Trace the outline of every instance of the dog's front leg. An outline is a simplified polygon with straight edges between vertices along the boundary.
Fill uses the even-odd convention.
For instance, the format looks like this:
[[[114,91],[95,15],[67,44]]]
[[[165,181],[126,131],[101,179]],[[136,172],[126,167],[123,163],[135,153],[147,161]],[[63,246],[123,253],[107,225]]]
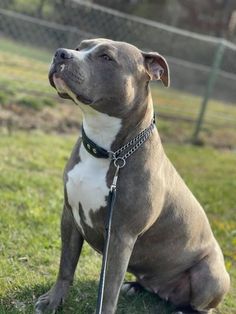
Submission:
[[[61,255],[60,266],[57,281],[48,292],[41,296],[39,298],[35,306],[36,313],[42,313],[46,311],[52,310],[56,310],[64,300],[69,290],[69,288],[73,281],[74,274],[83,244],[83,238],[79,232],[76,226],[73,218],[69,208],[64,206],[61,223],[61,238],[62,242]]]
[[[127,231],[121,230],[116,231],[111,231],[111,235],[109,248],[108,255],[107,267],[104,294],[102,312],[104,314],[111,314],[115,313],[117,303],[121,286],[123,282],[128,265],[131,254],[137,237],[129,234]]]

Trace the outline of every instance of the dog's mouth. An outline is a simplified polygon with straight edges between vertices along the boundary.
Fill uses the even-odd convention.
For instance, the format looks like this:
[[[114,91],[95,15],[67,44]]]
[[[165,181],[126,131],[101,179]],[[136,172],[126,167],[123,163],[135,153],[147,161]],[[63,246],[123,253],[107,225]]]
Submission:
[[[89,98],[75,91],[75,85],[79,86],[80,82],[75,80],[73,76],[73,80],[72,78],[69,69],[68,71],[68,66],[65,64],[58,64],[52,63],[52,64],[49,71],[49,81],[52,87],[54,87],[57,91],[58,95],[62,98],[66,99],[70,99],[74,101],[77,105],[79,101],[80,102],[87,105],[92,104],[93,101]]]
[[[60,97],[67,99],[72,99],[68,92],[69,90],[68,86],[66,84],[62,73],[65,69],[65,64],[58,64],[52,63],[49,72],[49,81],[52,87],[55,88],[58,93]]]

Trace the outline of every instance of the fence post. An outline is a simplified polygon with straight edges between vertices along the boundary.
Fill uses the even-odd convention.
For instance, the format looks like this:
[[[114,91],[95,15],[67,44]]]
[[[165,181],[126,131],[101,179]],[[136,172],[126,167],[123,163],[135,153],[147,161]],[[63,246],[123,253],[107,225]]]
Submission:
[[[225,44],[224,40],[221,40],[218,45],[215,55],[210,73],[202,102],[195,128],[192,138],[192,143],[195,144],[197,143],[199,133],[201,129],[208,102],[213,90],[213,89],[218,73],[222,60],[225,48]]]

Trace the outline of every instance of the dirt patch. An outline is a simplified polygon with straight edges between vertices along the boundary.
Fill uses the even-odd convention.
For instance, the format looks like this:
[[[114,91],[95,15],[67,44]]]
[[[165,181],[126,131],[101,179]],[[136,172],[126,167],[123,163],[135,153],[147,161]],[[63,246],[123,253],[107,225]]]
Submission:
[[[9,133],[14,132],[18,130],[23,130],[27,131],[37,129],[42,130],[46,132],[52,132],[69,133],[78,131],[81,125],[82,117],[80,111],[77,106],[69,105],[62,103],[64,104],[58,104],[55,108],[46,107],[39,111],[29,108],[21,107],[13,104],[7,107],[2,107],[0,110],[0,127]]]
[[[32,108],[28,108],[14,104],[6,106],[0,106],[0,129],[5,132],[10,134],[20,130],[26,131],[37,130],[41,130],[48,133],[52,132],[63,133],[76,133],[80,130],[82,119],[82,115],[80,109],[74,104],[65,102],[61,102],[54,107],[49,107],[45,106],[42,110],[36,110]],[[176,116],[174,120],[172,116],[164,115],[166,116],[158,115],[157,123],[160,135],[163,142],[172,142],[182,144],[191,142],[191,136],[193,129],[193,122],[182,120]],[[219,127],[206,125],[201,132],[198,145],[209,145],[219,149],[236,149],[236,132],[235,128]]]

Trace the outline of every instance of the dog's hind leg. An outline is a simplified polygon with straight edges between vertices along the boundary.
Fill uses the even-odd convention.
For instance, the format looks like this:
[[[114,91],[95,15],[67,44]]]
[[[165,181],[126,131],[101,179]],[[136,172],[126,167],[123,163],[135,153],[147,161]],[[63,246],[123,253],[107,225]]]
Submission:
[[[207,311],[216,307],[222,300],[224,296],[228,291],[230,286],[230,279],[228,274],[225,268],[223,257],[217,245],[211,252],[211,253],[204,258],[197,264],[190,269],[190,274],[191,296],[190,303],[193,308],[197,310],[201,313],[201,311],[208,313]]]
[[[61,235],[62,245],[60,265],[59,270],[58,277],[56,282],[50,290],[45,294],[39,297],[39,298],[35,305],[35,313],[42,313],[46,311],[54,311],[63,303],[66,296],[73,281],[74,274],[83,244],[83,238],[78,231],[71,213],[69,209],[65,205],[64,207],[61,223]]]

